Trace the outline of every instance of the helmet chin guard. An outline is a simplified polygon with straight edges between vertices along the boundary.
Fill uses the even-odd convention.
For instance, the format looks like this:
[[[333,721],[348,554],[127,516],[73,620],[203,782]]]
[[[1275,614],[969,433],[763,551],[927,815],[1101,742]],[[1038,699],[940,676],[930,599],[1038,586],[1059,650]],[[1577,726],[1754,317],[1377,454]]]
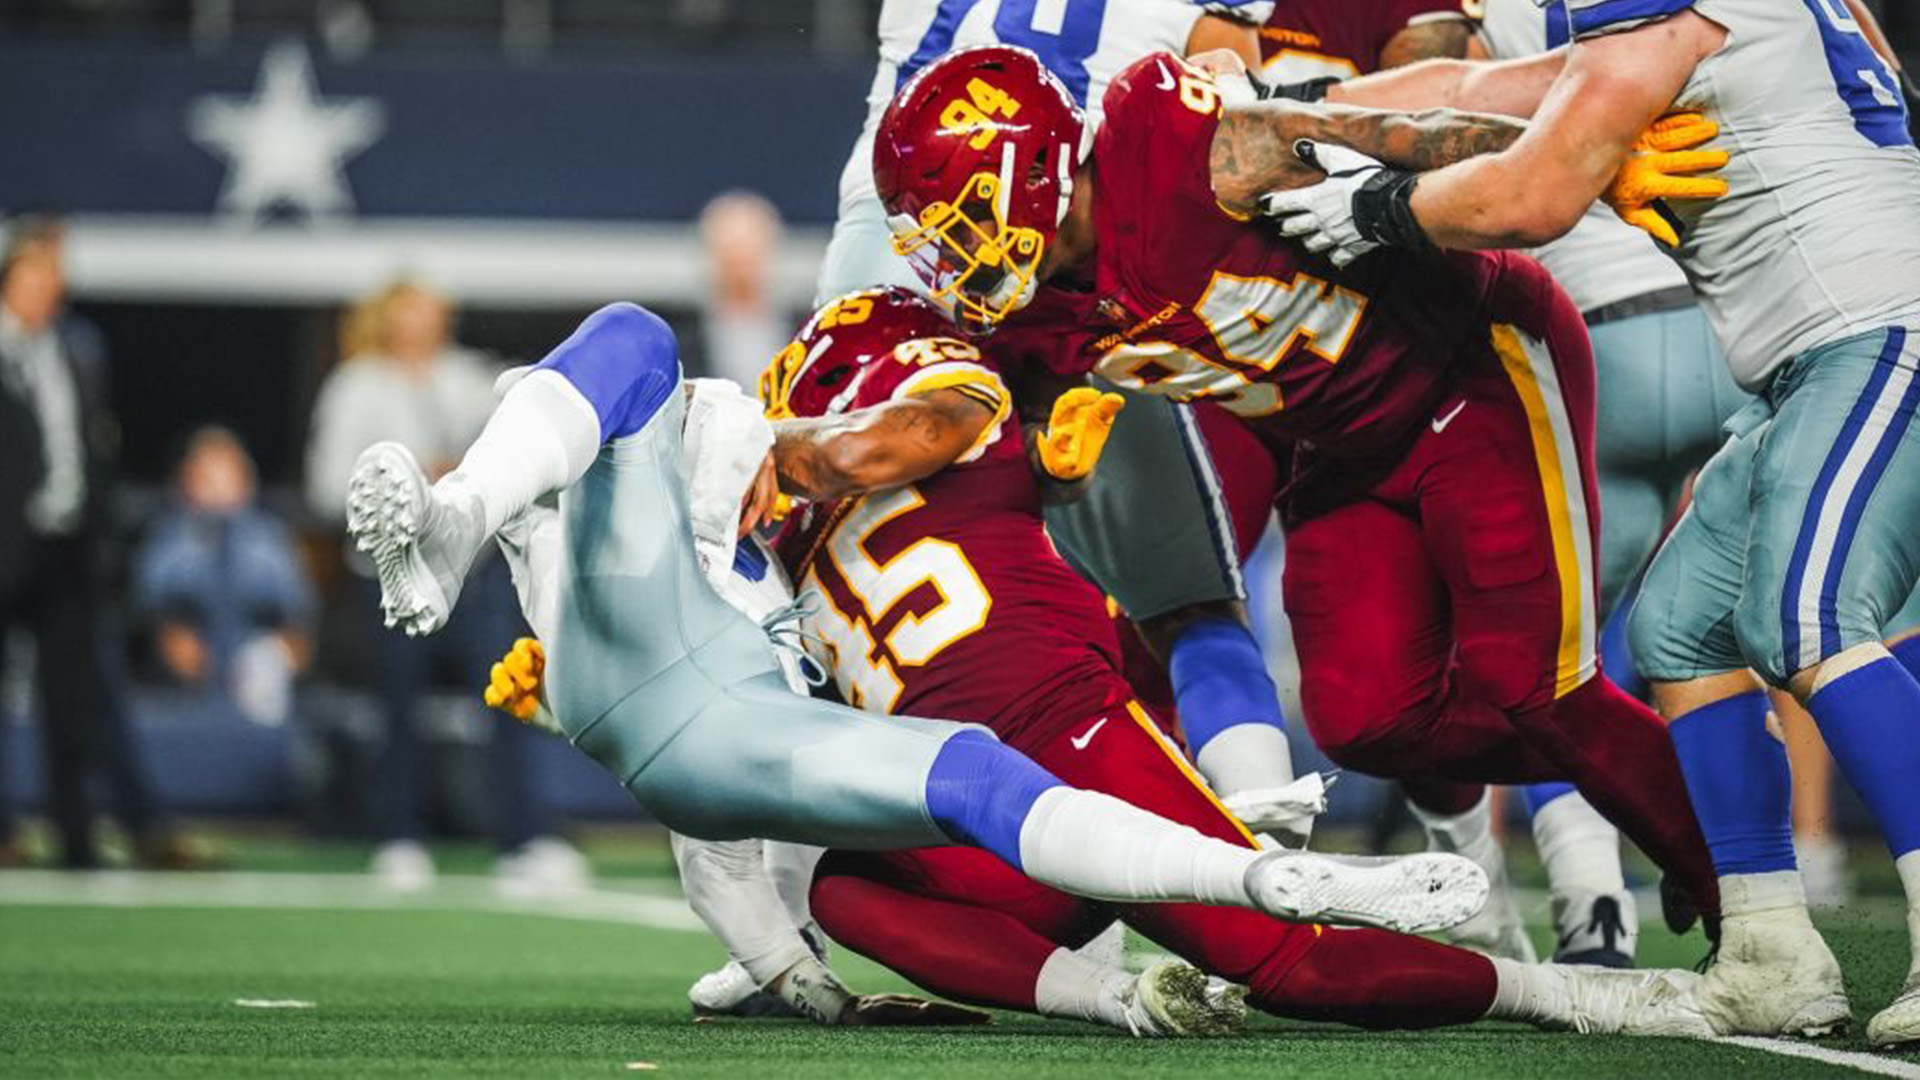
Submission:
[[[929,288],[930,298],[974,329],[989,329],[1033,299],[1045,254],[1070,206],[1074,173],[1090,143],[1083,115],[1056,78],[1029,51],[1007,46],[960,50],[936,61],[903,87],[883,116],[875,144],[875,177],[898,253],[906,257]]]

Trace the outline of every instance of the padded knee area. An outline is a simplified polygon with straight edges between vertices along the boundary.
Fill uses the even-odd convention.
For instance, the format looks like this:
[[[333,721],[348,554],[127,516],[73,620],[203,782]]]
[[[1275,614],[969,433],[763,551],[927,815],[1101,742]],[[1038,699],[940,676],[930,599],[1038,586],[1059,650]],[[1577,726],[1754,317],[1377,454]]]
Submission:
[[[1785,583],[1769,583],[1763,588],[1751,588],[1743,595],[1734,615],[1734,628],[1741,650],[1750,665],[1770,685],[1785,689],[1794,675],[1807,666],[1786,657],[1782,605]],[[1815,667],[1823,682],[1888,654],[1880,641],[1883,616],[1861,609],[1870,606],[1843,589],[1835,600],[1834,623],[1838,631],[1837,640],[1824,643]],[[1871,655],[1861,656],[1863,650],[1874,650]]]
[[[956,842],[986,849],[1016,868],[1021,868],[1020,833],[1029,811],[1042,793],[1064,784],[1048,771],[983,731],[965,730],[945,740],[927,775],[926,807],[934,822]]]
[[[1784,689],[1793,673],[1784,657],[1783,629],[1780,598],[1785,585],[1776,583],[1770,587],[1754,589],[1743,595],[1734,612],[1733,629],[1741,652],[1747,663],[1768,685]]]
[[[1338,734],[1323,738],[1315,727],[1309,722],[1309,731],[1313,736],[1316,745],[1329,760],[1340,767],[1380,777],[1390,778],[1407,774],[1410,760],[1418,760],[1410,756],[1415,740],[1404,738],[1393,731],[1368,731],[1355,726],[1344,726]]]
[[[666,322],[648,309],[627,301],[605,306],[592,314],[537,366],[559,372],[582,393],[599,417],[602,442],[639,432],[666,400],[680,379],[676,337]]]
[[[1636,668],[1644,678],[1657,681],[1682,681],[1707,675],[1739,670],[1747,665],[1734,633],[1731,613],[1717,615],[1705,606],[1685,602],[1686,592],[1679,575],[1662,572],[1664,564],[1658,558],[1635,596],[1627,623],[1628,648]]]

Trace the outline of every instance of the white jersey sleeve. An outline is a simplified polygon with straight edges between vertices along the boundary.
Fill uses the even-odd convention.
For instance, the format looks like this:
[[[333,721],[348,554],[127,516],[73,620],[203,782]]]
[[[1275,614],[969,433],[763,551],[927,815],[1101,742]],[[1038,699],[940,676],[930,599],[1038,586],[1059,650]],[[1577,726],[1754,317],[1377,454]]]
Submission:
[[[1826,343],[1891,325],[1920,326],[1920,155],[1909,137],[1904,103],[1892,72],[1871,47],[1842,0],[1565,0],[1570,34],[1577,41],[1633,29],[1647,21],[1690,9],[1728,30],[1724,47],[1699,63],[1673,104],[1703,112],[1720,125],[1719,147],[1730,151],[1725,198],[1672,202],[1684,226],[1679,258],[1724,346],[1733,372],[1744,388],[1758,391],[1792,357]]]
[[[1644,232],[1624,223],[1606,205],[1596,204],[1570,233],[1529,253],[1541,261],[1583,312],[1654,292],[1687,287],[1684,271]],[[1488,50],[1498,60],[1538,54],[1567,43],[1566,13],[1562,5],[1541,6],[1533,0],[1484,0],[1481,33]]]
[[[1275,0],[884,0],[879,19],[879,60],[868,97],[869,108],[861,146],[870,150],[870,138],[884,109],[899,87],[933,60],[958,48],[1003,44],[1028,48],[1057,76],[1097,126],[1104,92],[1111,79],[1132,62],[1154,51],[1168,50],[1182,54],[1196,22],[1205,14],[1223,15],[1258,25],[1271,16]],[[847,185],[863,183],[871,189],[871,177],[854,174],[871,171],[864,161],[855,161],[843,175],[842,206],[846,205]]]

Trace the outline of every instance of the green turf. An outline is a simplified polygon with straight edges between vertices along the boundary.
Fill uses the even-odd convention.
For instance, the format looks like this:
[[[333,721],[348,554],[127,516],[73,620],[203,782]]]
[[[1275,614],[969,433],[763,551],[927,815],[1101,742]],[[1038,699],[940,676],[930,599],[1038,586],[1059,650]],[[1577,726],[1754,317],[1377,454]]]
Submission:
[[[1138,1042],[1088,1027],[1003,1014],[992,1029],[936,1033],[829,1031],[791,1022],[693,1024],[685,1016],[684,991],[690,980],[719,960],[718,948],[699,934],[569,919],[472,911],[0,906],[0,1075],[43,1077],[599,1077],[638,1075],[627,1063],[652,1062],[655,1075],[679,1077],[1054,1077],[1126,1078],[1239,1076],[1365,1080],[1376,1077],[1735,1077],[1860,1075],[1820,1064],[1722,1045],[1547,1035],[1498,1024],[1438,1033],[1380,1035],[1260,1020],[1247,1038],[1174,1044]],[[1906,937],[1885,902],[1828,925],[1862,1010],[1885,1002],[1905,968]],[[1650,933],[1642,955],[1651,962],[1691,963],[1698,945]],[[843,954],[838,966],[860,987],[904,989],[897,979]],[[313,1010],[254,1010],[232,1005],[234,998],[311,999]]]

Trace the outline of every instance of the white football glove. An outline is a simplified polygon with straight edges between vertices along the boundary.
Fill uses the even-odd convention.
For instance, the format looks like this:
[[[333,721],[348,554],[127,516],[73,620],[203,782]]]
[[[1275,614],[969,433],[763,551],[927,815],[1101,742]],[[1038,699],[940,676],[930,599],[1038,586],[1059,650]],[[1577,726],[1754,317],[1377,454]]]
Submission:
[[[1364,185],[1386,169],[1383,163],[1365,154],[1340,145],[1303,139],[1296,141],[1294,151],[1301,160],[1327,173],[1327,179],[1307,187],[1267,193],[1259,199],[1263,214],[1277,221],[1282,235],[1301,240],[1308,251],[1326,254],[1336,266],[1344,267],[1381,244],[1363,236],[1355,218],[1355,196]]]

